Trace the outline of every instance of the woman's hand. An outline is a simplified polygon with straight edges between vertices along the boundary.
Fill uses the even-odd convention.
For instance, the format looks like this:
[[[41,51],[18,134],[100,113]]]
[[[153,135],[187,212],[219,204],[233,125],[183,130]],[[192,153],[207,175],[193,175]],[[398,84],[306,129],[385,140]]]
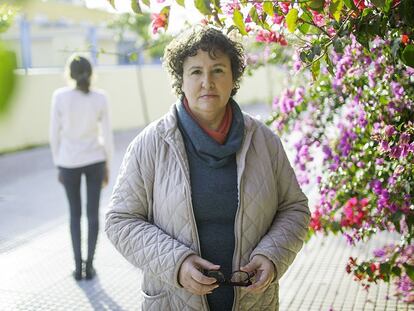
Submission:
[[[262,255],[255,255],[250,262],[246,265],[240,268],[241,270],[249,273],[250,274],[255,274],[255,282],[251,285],[245,288],[248,291],[252,293],[261,293],[265,291],[268,287],[274,278],[276,273],[274,263],[266,257]]]
[[[178,280],[181,285],[187,290],[192,293],[198,295],[203,295],[211,293],[214,289],[218,287],[215,278],[205,276],[201,271],[205,269],[212,270],[220,270],[220,265],[215,265],[204,259],[196,255],[189,255],[183,262],[180,268],[178,276]]]

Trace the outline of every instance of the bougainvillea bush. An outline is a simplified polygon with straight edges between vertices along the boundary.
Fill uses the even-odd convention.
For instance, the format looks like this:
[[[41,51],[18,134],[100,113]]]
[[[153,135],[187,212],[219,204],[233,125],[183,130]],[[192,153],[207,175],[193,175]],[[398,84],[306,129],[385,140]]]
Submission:
[[[286,63],[285,57],[279,57],[282,46],[294,58],[291,68],[302,71],[300,83],[286,90],[273,102],[274,113],[267,124],[279,133],[297,132],[295,163],[300,184],[318,183],[320,199],[313,209],[310,233],[342,233],[351,245],[365,241],[382,231],[392,232],[398,238],[396,243],[376,250],[370,259],[363,261],[357,258],[350,258],[346,269],[367,288],[373,282],[395,282],[397,294],[402,295],[407,303],[414,303],[414,262],[413,258],[414,194],[414,0],[305,0],[301,1],[211,0],[194,0],[194,5],[204,16],[202,23],[214,25],[230,33],[235,32],[267,46],[259,61],[275,62],[276,58]],[[184,0],[156,0],[163,8],[152,15],[152,31],[156,33],[167,30],[172,3],[185,6]],[[133,1],[132,8],[139,14],[142,5],[150,6],[150,0]],[[246,59],[251,68],[258,67],[257,54]]]
[[[350,245],[366,240],[381,231],[389,231],[400,237],[398,243],[376,250],[371,260],[360,262],[355,258],[350,258],[346,268],[349,273],[353,272],[356,278],[367,288],[371,282],[392,280],[397,286],[397,292],[403,295],[406,302],[414,302],[414,247],[413,243],[414,211],[414,69],[392,61],[388,54],[392,53],[389,42],[379,39],[374,41],[368,54],[352,35],[349,44],[339,53],[332,51],[332,64],[335,70],[334,76],[322,72],[319,79],[310,86],[300,86],[285,90],[281,96],[274,101],[275,114],[268,122],[277,132],[288,133],[295,130],[300,137],[296,145],[295,164],[298,170],[299,181],[303,184],[318,183],[320,199],[312,214],[311,233],[343,233]],[[322,154],[322,160],[313,155]],[[320,174],[315,176],[315,166]]]

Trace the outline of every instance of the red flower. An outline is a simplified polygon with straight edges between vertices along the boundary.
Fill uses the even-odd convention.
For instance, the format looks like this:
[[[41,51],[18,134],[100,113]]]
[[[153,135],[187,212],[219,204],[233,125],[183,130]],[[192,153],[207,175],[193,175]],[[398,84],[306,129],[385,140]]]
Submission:
[[[375,272],[375,271],[379,270],[379,263],[371,263],[370,268],[370,269],[374,274]]]
[[[358,10],[361,11],[366,8],[366,6],[364,2],[364,0],[353,0],[353,1],[355,5],[356,7],[357,5]]]
[[[392,8],[393,7],[394,8],[398,6],[400,4],[401,0],[393,0]]]
[[[408,36],[409,35],[403,34],[401,37],[401,42],[405,45],[407,45],[408,44],[410,40]]]
[[[318,231],[322,229],[321,221],[321,217],[322,215],[319,209],[316,209],[312,214],[310,223],[310,227],[315,231]]]

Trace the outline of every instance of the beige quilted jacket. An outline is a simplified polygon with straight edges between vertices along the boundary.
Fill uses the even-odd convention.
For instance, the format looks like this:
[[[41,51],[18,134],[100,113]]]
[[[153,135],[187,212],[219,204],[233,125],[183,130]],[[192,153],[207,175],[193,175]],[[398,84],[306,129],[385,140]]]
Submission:
[[[106,234],[121,254],[134,265],[143,270],[144,278],[142,285],[143,298],[142,310],[167,311],[179,311],[190,310],[195,311],[208,310],[207,297],[191,294],[180,286],[177,280],[180,266],[184,259],[191,254],[197,254],[201,256],[196,225],[192,209],[189,170],[183,139],[177,125],[175,106],[160,120],[151,124],[138,135],[130,145],[124,158],[111,200],[110,209],[106,216]],[[240,202],[235,221],[235,249],[233,259],[233,269],[237,270],[248,262],[256,254],[263,254],[273,261],[277,270],[277,277],[263,294],[249,294],[241,288],[235,288],[235,300],[233,310],[278,310],[278,280],[285,272],[302,246],[308,228],[309,214],[307,199],[301,190],[278,137],[262,123],[245,114],[245,135],[242,148],[237,155],[239,202]]]

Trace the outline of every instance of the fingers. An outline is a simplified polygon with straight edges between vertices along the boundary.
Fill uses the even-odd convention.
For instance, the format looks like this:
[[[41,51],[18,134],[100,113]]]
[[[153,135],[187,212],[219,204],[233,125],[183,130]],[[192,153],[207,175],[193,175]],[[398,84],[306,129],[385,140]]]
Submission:
[[[179,283],[186,289],[191,293],[199,295],[203,295],[211,293],[214,289],[218,287],[215,280],[217,279],[205,276],[200,270],[205,269],[219,269],[220,267],[209,262],[196,255],[191,255],[185,259],[181,266],[179,273]]]
[[[259,293],[263,292],[267,289],[271,282],[273,277],[274,276],[270,274],[270,272],[265,270],[261,270],[257,275],[256,280],[253,284],[246,288],[246,290],[252,293]]]
[[[197,269],[194,269],[191,274],[191,277],[197,282],[201,284],[208,285],[210,285],[216,283],[217,280],[215,278],[211,277],[209,277],[205,275]]]
[[[275,268],[273,262],[266,257],[262,255],[257,255],[253,257],[251,262],[240,269],[249,273],[255,272],[255,281],[253,284],[246,288],[246,290],[252,293],[260,293],[266,290],[272,281],[274,277],[275,272]]]
[[[216,265],[198,256],[195,257],[195,262],[198,267],[198,268],[206,270],[219,270],[220,268],[220,266],[218,265]]]
[[[250,274],[255,272],[259,267],[259,266],[254,259],[251,262],[244,266],[239,269],[242,271],[244,271],[249,273]]]

